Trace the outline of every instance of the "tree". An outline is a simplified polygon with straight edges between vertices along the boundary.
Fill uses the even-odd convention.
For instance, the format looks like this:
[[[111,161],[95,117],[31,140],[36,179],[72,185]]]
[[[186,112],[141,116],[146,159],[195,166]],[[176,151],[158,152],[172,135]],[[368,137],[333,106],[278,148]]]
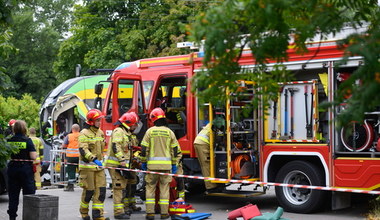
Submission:
[[[81,64],[84,71],[89,69],[102,68],[112,69],[124,62],[132,61],[143,58],[179,54],[183,52],[176,47],[176,43],[183,41],[186,35],[184,26],[194,20],[194,17],[198,11],[208,8],[211,3],[204,1],[164,0],[144,0],[140,1],[85,1],[82,6],[77,6],[74,13],[74,21],[71,31],[73,35],[62,43],[59,53],[58,59],[54,65],[54,70],[61,81],[74,76],[74,72],[72,71],[76,64]]]
[[[16,10],[14,9],[12,30],[15,35],[9,40],[19,52],[8,55],[7,59],[0,60],[0,66],[4,66],[6,69],[5,73],[10,81],[8,89],[2,93],[6,96],[13,96],[20,99],[24,93],[29,93],[36,99],[41,100],[57,83],[56,77],[53,73],[53,63],[57,55],[60,42],[68,28],[70,17],[70,10],[73,0],[57,1],[45,0],[43,1],[28,1]]]
[[[224,93],[217,88],[224,88],[237,89],[230,82],[242,76],[237,74],[243,72],[248,79],[255,81],[258,86],[265,86],[266,90],[262,91],[265,99],[270,99],[277,89],[276,81],[282,79],[286,80],[289,76],[289,72],[281,66],[268,77],[264,70],[268,59],[276,60],[281,63],[287,60],[287,50],[290,36],[294,36],[295,42],[295,47],[299,53],[306,51],[306,41],[320,33],[322,41],[328,34],[338,32],[345,25],[350,25],[356,27],[363,25],[363,21],[371,24],[365,34],[361,35],[353,34],[340,43],[348,45],[346,49],[348,55],[353,54],[363,56],[364,64],[344,84],[344,88],[337,96],[337,102],[342,101],[344,92],[351,89],[353,95],[348,102],[350,108],[339,116],[347,121],[362,119],[365,111],[371,111],[380,104],[380,84],[379,61],[380,47],[378,41],[380,34],[379,24],[380,20],[379,6],[375,0],[341,0],[337,1],[331,0],[312,0],[308,1],[286,0],[227,0],[222,4],[201,14],[191,28],[192,39],[198,42],[204,41],[205,58],[204,65],[207,69],[206,74],[198,74],[194,80],[196,87],[207,88],[198,94],[204,97],[216,97],[213,101],[219,100]],[[242,52],[242,48],[236,48],[237,43],[242,43],[249,46],[255,56],[258,68],[254,70],[244,70],[237,64],[236,59]],[[361,80],[361,86],[352,86],[357,79]]]

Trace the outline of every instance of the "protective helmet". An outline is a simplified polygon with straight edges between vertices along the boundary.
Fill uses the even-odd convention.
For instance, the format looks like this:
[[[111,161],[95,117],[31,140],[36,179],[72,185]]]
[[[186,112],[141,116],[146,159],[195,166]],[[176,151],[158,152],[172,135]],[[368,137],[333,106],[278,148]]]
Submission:
[[[104,116],[100,110],[96,109],[93,109],[89,110],[86,116],[86,123],[93,126],[95,125],[95,121],[100,118],[104,117]]]
[[[13,126],[13,124],[17,121],[15,119],[11,119],[8,123],[8,126]]]
[[[151,112],[149,117],[152,121],[153,122],[154,122],[159,119],[162,118],[166,118],[165,113],[161,108],[156,108],[151,111],[153,112]]]
[[[129,128],[136,124],[139,120],[139,119],[138,115],[134,112],[126,112],[128,113],[124,113],[119,119],[120,123],[124,125],[125,127]]]

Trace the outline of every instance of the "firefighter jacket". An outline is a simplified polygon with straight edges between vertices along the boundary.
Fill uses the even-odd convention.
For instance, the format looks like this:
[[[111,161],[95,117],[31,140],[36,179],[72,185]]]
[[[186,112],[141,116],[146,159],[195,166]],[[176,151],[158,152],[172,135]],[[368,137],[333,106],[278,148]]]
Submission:
[[[70,134],[68,134],[68,143],[66,151],[66,157],[79,157],[79,143],[78,139],[80,134],[79,132],[74,132]]]
[[[119,163],[125,160],[127,168],[129,168],[130,158],[130,152],[128,148],[132,144],[130,135],[132,134],[125,129],[120,126],[120,127],[115,128],[112,133],[110,141],[110,144],[107,151],[107,155],[106,166],[109,167],[117,167],[121,164]]]
[[[89,127],[91,128],[86,128],[81,131],[78,139],[79,141],[79,150],[80,154],[79,165],[79,169],[82,170],[94,171],[99,170],[99,168],[93,161],[96,159],[100,161],[104,158],[102,153],[105,145],[104,139],[104,135],[103,131],[93,126]]]
[[[210,135],[211,129],[211,125],[210,123],[208,124],[201,130],[197,136],[194,141],[194,144],[210,144]]]
[[[40,138],[36,137],[37,136],[30,135],[30,139],[31,139],[34,145],[36,150],[37,156],[36,161],[35,159],[34,164],[38,164],[43,160],[44,156],[44,146],[41,141]]]
[[[163,126],[155,126],[150,128],[149,128],[145,134],[141,143],[142,149],[141,158],[142,162],[147,162],[147,168],[150,170],[171,170],[171,166],[175,164],[177,159],[178,153],[178,147],[179,145],[174,133],[174,132],[167,127]]]

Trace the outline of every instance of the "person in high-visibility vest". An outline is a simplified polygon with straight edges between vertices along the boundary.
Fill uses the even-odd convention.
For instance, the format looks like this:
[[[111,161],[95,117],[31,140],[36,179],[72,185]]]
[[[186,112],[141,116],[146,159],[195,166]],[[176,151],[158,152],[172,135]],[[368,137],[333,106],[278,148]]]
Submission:
[[[34,160],[33,164],[35,168],[34,178],[37,191],[41,189],[41,162],[43,161],[44,155],[44,146],[40,138],[36,137],[36,129],[31,127],[29,130],[29,136],[31,139],[35,147],[37,153],[37,157],[36,160]]]
[[[223,120],[221,117],[217,117],[213,122],[213,126],[209,123],[201,130],[197,136],[194,141],[194,148],[196,152],[198,160],[200,164],[201,170],[203,177],[210,177],[210,134],[212,131],[212,127],[216,129],[221,129],[221,127],[225,125],[223,125]],[[205,186],[208,193],[221,192],[223,188],[223,186],[216,183],[213,183],[209,181],[205,181]]]
[[[110,218],[104,218],[104,202],[106,194],[106,181],[105,174],[102,162],[105,143],[104,135],[103,131],[99,129],[101,123],[101,119],[105,116],[97,109],[90,109],[86,116],[86,122],[79,136],[79,150],[80,154],[79,163],[79,184],[83,189],[79,210],[83,220],[90,220],[89,211],[90,202],[92,199],[92,220],[106,220]]]
[[[114,168],[130,168],[130,161],[132,141],[132,134],[130,130],[137,126],[139,119],[136,113],[132,112],[127,112],[121,116],[116,124],[116,125],[120,125],[114,129],[112,133],[110,141],[110,145],[107,151],[107,158],[105,166],[110,167],[108,170],[110,174],[112,181],[113,196],[114,208],[114,219],[130,219],[130,214],[132,213],[128,212],[129,208],[129,203],[125,204],[126,191],[127,183],[128,179],[132,178],[132,173],[136,173],[123,170],[121,171]],[[124,173],[129,175],[123,175]]]
[[[62,147],[64,149],[66,149],[66,162],[70,164],[66,164],[66,172],[68,176],[68,183],[64,191],[74,191],[74,185],[76,182],[76,170],[78,166],[79,160],[79,144],[78,139],[80,130],[80,126],[77,124],[73,124],[71,129],[72,133],[68,134],[65,138]]]
[[[160,108],[154,108],[150,114],[149,118],[154,123],[153,127],[149,128],[145,134],[141,143],[142,148],[141,157],[143,170],[155,171],[163,173],[176,173],[177,171],[176,161],[178,154],[178,142],[173,131],[168,128],[164,111]],[[170,184],[172,177],[168,175],[162,175],[147,173],[145,177],[146,183],[146,219],[151,220],[155,218],[155,195],[157,182],[159,182],[160,196],[159,202],[161,214],[161,219],[166,219],[170,218],[168,213],[169,203],[169,196]]]

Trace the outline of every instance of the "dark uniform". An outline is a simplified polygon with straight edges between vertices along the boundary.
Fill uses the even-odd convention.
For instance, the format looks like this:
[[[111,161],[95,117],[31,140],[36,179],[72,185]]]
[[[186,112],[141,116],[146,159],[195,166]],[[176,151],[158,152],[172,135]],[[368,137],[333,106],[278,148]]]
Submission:
[[[11,157],[12,160],[8,163],[8,168],[7,172],[8,178],[8,185],[9,205],[8,212],[10,219],[14,219],[17,217],[17,213],[19,201],[19,197],[21,189],[23,190],[23,195],[31,194],[35,194],[36,188],[34,178],[33,163],[30,157],[30,152],[35,152],[36,150],[33,143],[31,139],[21,134],[16,134],[8,140],[8,143],[12,145],[18,146],[20,151],[16,154],[12,154]],[[14,161],[18,159],[21,160],[31,160],[29,161]]]

